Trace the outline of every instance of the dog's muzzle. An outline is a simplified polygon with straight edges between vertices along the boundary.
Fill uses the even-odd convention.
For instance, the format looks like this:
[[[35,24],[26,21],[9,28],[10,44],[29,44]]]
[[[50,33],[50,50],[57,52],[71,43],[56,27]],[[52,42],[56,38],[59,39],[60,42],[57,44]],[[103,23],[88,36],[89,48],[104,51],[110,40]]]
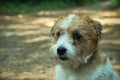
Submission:
[[[60,59],[64,61],[69,59],[66,57],[66,55],[67,49],[63,47],[59,47],[57,50],[57,53]]]

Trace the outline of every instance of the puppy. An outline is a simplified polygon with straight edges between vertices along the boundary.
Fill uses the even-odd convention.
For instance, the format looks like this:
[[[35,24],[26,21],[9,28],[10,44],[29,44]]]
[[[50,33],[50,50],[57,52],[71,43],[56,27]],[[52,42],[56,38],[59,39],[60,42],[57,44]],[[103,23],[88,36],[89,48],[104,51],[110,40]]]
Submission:
[[[92,19],[89,16],[81,14],[65,14],[67,15],[63,15],[58,18],[55,24],[52,28],[51,30],[51,34],[53,37],[55,45],[51,46],[50,51],[53,55],[58,63],[56,67],[56,80],[120,80],[119,76],[116,73],[113,69],[108,58],[103,54],[101,53],[97,53],[97,47],[100,37],[101,39],[101,34],[102,26],[99,22]]]

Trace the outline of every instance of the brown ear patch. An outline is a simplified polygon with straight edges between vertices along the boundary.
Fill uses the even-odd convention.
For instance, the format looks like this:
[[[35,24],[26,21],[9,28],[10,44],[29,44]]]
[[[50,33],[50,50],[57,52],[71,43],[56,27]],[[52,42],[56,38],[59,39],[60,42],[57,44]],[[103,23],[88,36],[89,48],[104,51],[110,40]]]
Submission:
[[[54,34],[54,27],[52,27],[50,32],[50,36],[53,36]]]
[[[97,34],[99,37],[100,39],[101,37],[102,25],[100,22],[93,20],[93,24]]]

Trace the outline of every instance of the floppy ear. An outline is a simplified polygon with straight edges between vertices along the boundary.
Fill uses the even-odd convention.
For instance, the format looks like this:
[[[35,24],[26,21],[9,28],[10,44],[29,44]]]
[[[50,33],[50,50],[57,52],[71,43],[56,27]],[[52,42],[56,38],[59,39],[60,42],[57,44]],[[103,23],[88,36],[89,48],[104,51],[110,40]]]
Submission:
[[[102,28],[103,27],[101,23],[97,21],[93,20],[93,24],[97,34],[99,37],[100,38],[101,38],[101,34]]]
[[[53,28],[53,26],[50,31],[49,37],[50,36],[54,35]]]

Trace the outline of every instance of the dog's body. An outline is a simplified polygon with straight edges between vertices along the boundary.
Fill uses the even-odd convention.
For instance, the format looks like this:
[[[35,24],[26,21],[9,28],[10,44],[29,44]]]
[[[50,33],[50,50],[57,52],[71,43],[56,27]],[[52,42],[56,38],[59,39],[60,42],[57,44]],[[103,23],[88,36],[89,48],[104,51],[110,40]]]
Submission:
[[[51,33],[54,38],[55,44],[50,49],[51,53],[52,52],[58,63],[58,64],[56,67],[56,80],[120,80],[119,76],[117,75],[113,69],[111,64],[110,63],[109,58],[107,58],[104,54],[100,53],[97,53],[97,45],[101,36],[102,25],[97,21],[93,20],[89,17],[85,15],[75,14],[68,14],[70,15],[66,15],[60,16],[51,30]]]
[[[61,65],[57,65],[56,68],[56,80],[120,80],[120,79],[117,75],[112,68],[112,67],[109,62],[109,60],[107,60],[105,64],[102,64],[95,67],[93,66],[89,67],[85,66],[87,67],[82,66],[84,67],[75,71],[70,69],[68,69],[65,68]]]

